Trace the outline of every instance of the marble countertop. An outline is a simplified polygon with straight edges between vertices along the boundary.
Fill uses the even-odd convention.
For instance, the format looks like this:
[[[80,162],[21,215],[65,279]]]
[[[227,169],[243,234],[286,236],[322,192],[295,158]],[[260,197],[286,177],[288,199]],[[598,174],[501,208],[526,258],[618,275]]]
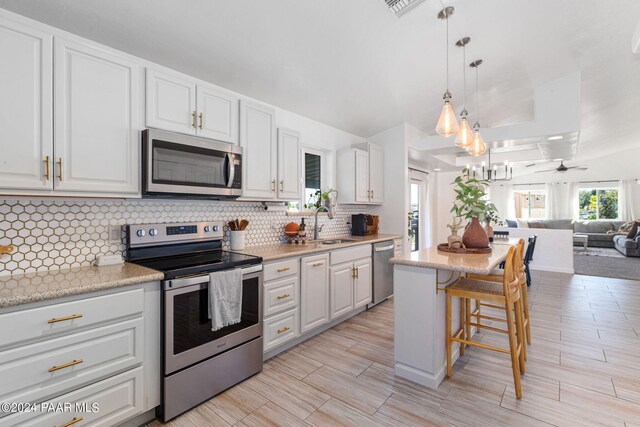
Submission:
[[[492,252],[487,254],[458,254],[438,251],[436,247],[431,247],[407,254],[400,257],[395,257],[390,260],[392,264],[436,269],[477,274],[487,275],[494,269],[505,259],[510,246],[509,244],[502,244],[494,243]]]
[[[284,243],[251,247],[247,247],[243,250],[239,251],[232,251],[250,255],[262,257],[264,262],[287,258],[296,256],[324,252],[360,245],[364,243],[374,243],[403,237],[401,235],[389,234],[377,234],[379,235],[361,236],[342,236],[324,240],[344,239],[351,241],[333,245],[324,245],[318,242],[313,242],[302,244],[290,244]]]
[[[161,280],[164,278],[163,273],[144,267],[129,263],[125,263],[120,265],[80,267],[58,270],[54,270],[16,275],[0,276],[0,308],[74,295]]]

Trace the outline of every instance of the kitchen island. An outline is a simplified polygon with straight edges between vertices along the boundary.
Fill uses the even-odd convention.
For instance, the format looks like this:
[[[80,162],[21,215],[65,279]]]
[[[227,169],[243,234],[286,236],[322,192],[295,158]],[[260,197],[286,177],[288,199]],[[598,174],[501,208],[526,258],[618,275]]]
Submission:
[[[456,254],[438,251],[436,247],[427,248],[398,257],[392,258],[390,262],[394,265],[394,325],[395,375],[402,377],[431,388],[437,388],[446,374],[446,287],[454,283],[463,273],[488,274],[506,259],[510,244],[493,244],[493,252],[486,254]],[[460,312],[458,300],[454,298],[452,313],[452,328],[456,331],[460,324]],[[453,355],[454,364],[459,355],[459,350],[456,346]]]

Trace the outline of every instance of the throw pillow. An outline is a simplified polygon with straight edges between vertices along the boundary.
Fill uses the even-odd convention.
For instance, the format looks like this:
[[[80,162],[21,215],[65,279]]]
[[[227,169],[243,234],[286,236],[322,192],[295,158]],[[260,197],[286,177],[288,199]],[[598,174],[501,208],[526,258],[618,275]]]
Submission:
[[[546,228],[545,224],[541,222],[528,222],[529,229],[530,228],[538,228],[538,229],[542,228]]]
[[[529,226],[528,222],[524,220],[516,219],[517,227],[518,228],[529,228]]]
[[[517,222],[515,220],[505,219],[505,221],[508,227],[511,228],[517,228],[518,226]]]
[[[640,222],[636,221],[631,228],[627,236],[628,239],[634,239],[636,236],[638,232],[638,229],[640,225]]]
[[[640,227],[639,227],[637,232],[634,238],[635,241],[638,242],[640,241]]]

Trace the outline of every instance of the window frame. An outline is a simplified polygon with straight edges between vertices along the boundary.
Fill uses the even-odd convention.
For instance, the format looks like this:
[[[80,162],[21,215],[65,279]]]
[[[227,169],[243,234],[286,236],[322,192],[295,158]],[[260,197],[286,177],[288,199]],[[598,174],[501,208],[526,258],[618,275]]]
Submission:
[[[293,210],[289,204],[287,207],[287,212],[294,214],[304,214],[313,213],[313,210],[305,209],[304,206],[307,201],[305,192],[306,188],[306,167],[305,154],[310,154],[320,156],[320,188],[322,189],[326,188],[328,184],[327,177],[327,163],[329,155],[329,151],[316,147],[303,145],[301,149],[301,166],[302,175],[300,181],[300,198],[298,201],[300,208],[297,210]]]
[[[619,204],[620,196],[620,186],[601,186],[599,185],[593,186],[578,186],[576,197],[578,205],[577,207],[578,217],[577,219],[581,221],[594,221],[603,220],[616,221],[620,220],[620,208]],[[618,206],[616,214],[616,218],[601,218],[600,215],[599,191],[616,191],[618,199]],[[585,219],[581,218],[582,213],[581,212],[579,204],[580,202],[580,192],[585,191],[596,191],[596,219]]]
[[[512,198],[511,203],[513,204],[515,217],[522,220],[535,220],[546,219],[547,213],[548,194],[545,188],[529,188],[525,190],[516,189],[512,193]],[[525,194],[525,192],[530,199],[532,195],[540,195],[544,196],[545,200],[544,208],[544,212],[543,216],[539,217],[531,217],[531,203],[528,199],[527,217],[518,217],[517,212],[518,210],[516,204],[515,195],[516,193]]]

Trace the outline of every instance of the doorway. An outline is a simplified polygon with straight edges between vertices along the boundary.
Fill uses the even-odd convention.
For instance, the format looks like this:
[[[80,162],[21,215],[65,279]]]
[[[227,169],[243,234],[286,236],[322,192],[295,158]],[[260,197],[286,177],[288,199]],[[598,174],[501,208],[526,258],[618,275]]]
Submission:
[[[427,173],[413,169],[409,169],[409,179],[410,191],[408,217],[408,227],[410,251],[415,252],[425,247],[426,237],[426,208],[427,182]]]

